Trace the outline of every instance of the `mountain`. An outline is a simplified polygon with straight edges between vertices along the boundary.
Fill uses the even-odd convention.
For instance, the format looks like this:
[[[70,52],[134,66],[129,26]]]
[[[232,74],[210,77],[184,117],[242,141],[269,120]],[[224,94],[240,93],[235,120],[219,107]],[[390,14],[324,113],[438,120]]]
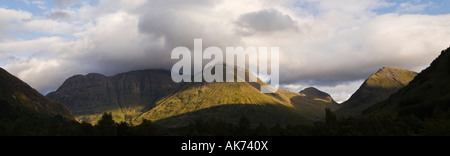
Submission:
[[[301,91],[300,94],[304,94],[307,97],[313,98],[314,100],[321,101],[328,103],[338,104],[334,101],[334,100],[329,94],[319,90],[318,89],[313,87],[309,87]]]
[[[419,74],[405,87],[384,101],[377,104],[371,107],[364,112],[365,115],[397,116],[414,116],[422,119],[437,118],[441,118],[448,119],[450,104],[450,48],[443,51],[439,57],[426,69]]]
[[[347,116],[355,116],[360,115],[366,109],[374,105],[375,104],[388,99],[391,95],[407,85],[411,82],[418,73],[411,71],[403,69],[391,67],[384,67],[374,74],[367,79],[357,91],[353,94],[349,100],[341,104],[342,105],[336,112],[337,114]]]
[[[185,84],[180,91],[157,102],[155,108],[141,115],[139,119],[149,119],[155,121],[160,124],[170,127],[179,127],[186,126],[191,121],[198,119],[210,119],[223,120],[234,123],[237,123],[242,116],[245,116],[255,123],[263,123],[267,125],[273,125],[277,123],[284,124],[306,123],[308,120],[291,105],[288,98],[278,92],[273,94],[263,94],[254,86],[261,83],[247,83],[193,83]]]
[[[291,98],[291,104],[299,111],[304,115],[310,117],[311,120],[316,121],[323,121],[325,114],[324,109],[329,108],[333,111],[338,110],[336,109],[340,106],[335,102],[330,95],[315,88],[312,87],[304,89]],[[286,92],[282,94],[293,94],[288,92]]]
[[[44,125],[48,124],[50,120],[52,120],[54,116],[58,116],[64,120],[70,121],[73,117],[69,110],[63,105],[48,99],[22,81],[1,68],[0,69],[0,135],[25,135],[33,133],[36,134],[44,131]]]
[[[245,70],[247,82],[219,83],[174,83],[171,78],[170,72],[161,70],[145,70],[120,74],[110,77],[97,74],[91,74],[84,76],[79,75],[68,79],[56,92],[50,93],[48,97],[65,104],[74,114],[78,119],[95,123],[104,112],[112,112],[116,121],[125,121],[138,124],[144,119],[154,121],[158,124],[168,127],[182,127],[197,119],[214,119],[237,123],[242,116],[246,116],[253,124],[263,123],[267,125],[273,125],[277,123],[284,125],[301,123],[308,124],[323,119],[325,115],[324,108],[335,108],[337,104],[332,99],[311,97],[301,93],[295,93],[281,89],[272,94],[264,94],[259,91],[260,87],[267,84],[258,79],[258,82],[248,82],[248,77],[254,76]],[[224,71],[226,72],[236,72],[243,69],[235,68],[235,71]]]
[[[95,122],[100,119],[103,113],[107,112],[111,112],[114,114],[114,118],[119,121],[131,121],[142,113],[155,107],[156,101],[176,90],[180,85],[175,83],[172,81],[170,72],[162,70],[144,70],[140,71],[134,71],[109,77],[99,74],[77,75],[72,77],[65,81],[61,87],[56,91],[48,94],[47,97],[54,100],[65,104],[77,118],[79,120],[91,122]]]
[[[9,73],[5,69],[0,68],[0,102],[3,106],[8,107],[19,107],[33,111],[45,114],[54,115],[60,115],[66,117],[71,118],[72,116],[69,110],[63,105],[59,103],[52,101],[48,99],[32,88],[24,82]]]

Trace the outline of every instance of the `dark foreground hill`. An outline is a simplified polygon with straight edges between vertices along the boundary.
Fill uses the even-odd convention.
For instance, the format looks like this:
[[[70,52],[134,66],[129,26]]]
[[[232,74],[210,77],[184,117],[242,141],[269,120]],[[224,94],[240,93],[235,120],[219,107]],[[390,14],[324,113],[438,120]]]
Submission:
[[[4,70],[0,68],[0,135],[5,135],[14,134],[18,135],[31,134],[39,134],[43,133],[44,128],[56,115],[63,120],[69,120],[73,119],[73,116],[65,106],[59,103],[49,100],[24,82]]]

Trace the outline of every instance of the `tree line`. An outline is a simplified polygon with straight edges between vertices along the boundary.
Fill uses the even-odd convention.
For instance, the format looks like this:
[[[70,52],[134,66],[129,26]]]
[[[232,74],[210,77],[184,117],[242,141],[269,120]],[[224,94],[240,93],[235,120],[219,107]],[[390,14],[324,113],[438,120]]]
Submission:
[[[445,136],[450,135],[450,115],[449,111],[436,111],[425,117],[418,116],[410,114],[393,117],[388,116],[384,117],[367,116],[351,117],[340,117],[329,109],[326,109],[325,121],[321,122],[317,122],[311,125],[283,125],[277,124],[268,126],[261,123],[257,124],[253,124],[247,117],[242,116],[238,123],[232,123],[221,120],[211,120],[207,121],[202,119],[191,121],[187,127],[175,129],[168,129],[160,127],[149,120],[145,120],[139,125],[134,125],[124,122],[118,123],[114,121],[111,113],[104,113],[101,119],[97,124],[93,125],[86,122],[81,123],[58,116],[51,118],[42,118],[38,116],[31,116],[31,120],[21,118],[17,119],[8,127],[3,124],[0,127],[0,135],[13,136],[114,136]],[[5,123],[5,121],[0,120],[0,122]]]

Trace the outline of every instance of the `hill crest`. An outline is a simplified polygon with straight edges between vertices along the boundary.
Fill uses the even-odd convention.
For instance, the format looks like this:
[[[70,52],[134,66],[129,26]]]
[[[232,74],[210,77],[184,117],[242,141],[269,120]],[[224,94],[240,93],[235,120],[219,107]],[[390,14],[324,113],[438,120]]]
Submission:
[[[351,96],[349,100],[341,104],[341,107],[337,111],[338,114],[346,116],[356,116],[361,115],[364,110],[372,106],[377,103],[387,99],[390,96],[411,82],[418,73],[404,69],[393,67],[384,67],[368,78],[355,93]]]

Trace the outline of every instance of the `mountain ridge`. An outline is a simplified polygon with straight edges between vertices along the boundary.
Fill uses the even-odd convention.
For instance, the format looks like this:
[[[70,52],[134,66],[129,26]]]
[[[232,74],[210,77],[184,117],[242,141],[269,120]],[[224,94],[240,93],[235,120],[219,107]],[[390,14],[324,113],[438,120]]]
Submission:
[[[450,48],[442,51],[440,56],[433,61],[429,67],[420,73],[405,87],[394,94],[386,100],[376,104],[365,111],[364,110],[364,115],[393,116],[408,116],[412,115],[421,119],[425,119],[435,117],[438,119],[442,118],[440,114],[448,113],[448,105],[450,102],[450,84],[448,81],[450,78]]]
[[[342,103],[340,108],[336,112],[337,114],[347,116],[356,116],[361,115],[364,110],[372,106],[377,103],[387,99],[390,96],[405,86],[409,84],[418,73],[404,69],[393,67],[383,67],[374,74],[370,76],[350,98],[350,99]]]
[[[159,70],[145,70],[133,71],[112,76],[106,76],[99,74],[93,73],[85,75],[76,75],[66,80],[58,90],[47,95],[50,98],[65,104],[76,116],[83,116],[88,115],[84,120],[90,121],[91,119],[98,120],[104,112],[116,112],[116,118],[124,118],[133,115],[138,111],[154,107],[152,103],[179,86],[171,81],[169,72],[157,69]]]
[[[317,100],[300,93],[294,93],[286,90],[280,89],[275,93],[271,94],[264,94],[259,91],[259,86],[268,84],[258,79],[258,82],[248,82],[248,78],[253,75],[246,71],[246,81],[242,83],[233,82],[231,83],[174,83],[171,78],[169,71],[164,71],[158,70],[163,73],[159,79],[141,79],[135,78],[128,81],[114,81],[134,74],[131,72],[124,73],[109,77],[105,77],[110,80],[96,82],[94,78],[90,79],[86,79],[89,75],[83,76],[74,76],[69,79],[56,91],[47,95],[50,98],[65,104],[71,109],[75,109],[74,113],[78,119],[95,123],[104,112],[112,112],[116,120],[137,123],[145,119],[170,124],[169,126],[174,127],[185,126],[188,121],[173,122],[175,118],[179,119],[194,120],[199,117],[227,116],[230,121],[235,121],[243,115],[248,114],[247,117],[255,119],[254,122],[265,122],[270,125],[276,123],[273,121],[281,121],[285,124],[310,123],[323,119],[325,115],[325,108],[332,107],[335,111],[336,105],[332,99],[327,99]],[[136,80],[139,84],[153,82],[164,78],[165,82],[151,83],[154,89],[158,92],[164,91],[158,95],[154,95],[155,91],[151,91],[144,96],[154,96],[153,100],[142,103],[137,100],[145,87],[137,85],[133,88],[138,92],[131,92],[130,88],[118,87],[113,87],[134,84]],[[132,107],[117,104],[114,99],[121,99],[125,101],[135,101],[139,107]],[[114,95],[111,101],[95,101],[99,97],[109,97],[106,95]],[[256,110],[258,115],[252,116],[249,110]],[[153,71],[155,70],[140,70],[133,73],[138,74],[147,71]],[[234,106],[239,107],[245,110],[235,111]],[[268,119],[268,116],[262,114],[272,114],[273,119]],[[81,83],[90,87],[77,86],[77,83]],[[243,69],[235,68],[235,71],[225,71],[228,72],[236,72]],[[97,75],[101,81],[105,76]],[[86,114],[80,114],[86,110],[91,110]],[[209,110],[205,113],[198,114],[204,110]],[[144,74],[141,78],[150,76]],[[121,93],[131,93],[125,96]],[[114,90],[113,93],[106,94],[112,90]],[[152,72],[146,73],[152,76]],[[96,73],[90,76],[95,77]],[[77,82],[72,85],[72,81]],[[85,99],[82,101],[76,99],[78,99]],[[94,93],[85,94],[90,92]]]
[[[304,94],[309,97],[314,98],[316,100],[321,100],[325,102],[336,103],[337,105],[337,103],[329,94],[322,91],[314,87],[309,87],[299,92],[300,94]]]

